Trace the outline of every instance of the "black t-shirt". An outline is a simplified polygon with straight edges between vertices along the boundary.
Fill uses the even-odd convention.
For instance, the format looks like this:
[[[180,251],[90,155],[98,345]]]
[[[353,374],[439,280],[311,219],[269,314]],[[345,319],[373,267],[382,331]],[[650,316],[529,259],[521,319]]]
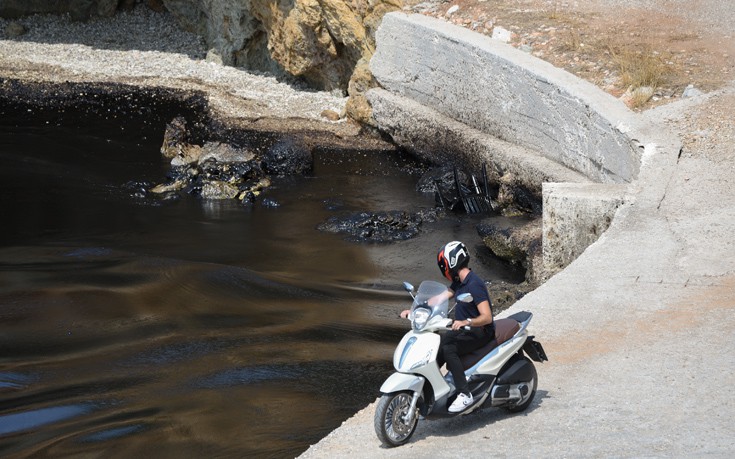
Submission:
[[[449,288],[455,293],[455,299],[459,294],[466,293],[470,293],[474,299],[471,303],[458,302],[455,311],[455,320],[465,320],[468,318],[474,318],[480,315],[477,304],[487,300],[490,305],[490,299],[485,282],[476,274],[471,270],[462,282],[454,281]]]

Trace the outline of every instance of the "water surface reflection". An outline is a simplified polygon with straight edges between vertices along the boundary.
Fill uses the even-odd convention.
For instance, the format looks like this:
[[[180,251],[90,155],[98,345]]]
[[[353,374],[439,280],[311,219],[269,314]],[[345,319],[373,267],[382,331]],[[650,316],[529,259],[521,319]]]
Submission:
[[[2,226],[0,256],[0,454],[66,456],[85,454],[126,457],[143,454],[159,457],[252,456],[292,457],[299,454],[375,398],[380,384],[390,371],[390,355],[405,327],[395,316],[407,299],[398,289],[399,281],[438,277],[432,253],[443,239],[474,236],[474,225],[455,219],[439,222],[416,239],[388,246],[354,244],[314,228],[339,210],[364,209],[387,210],[433,205],[433,199],[414,192],[414,178],[402,172],[405,159],[376,155],[350,158],[347,162],[335,152],[321,152],[313,176],[277,181],[268,195],[281,206],[246,208],[234,202],[203,202],[193,197],[164,202],[135,198],[126,183],[143,180],[161,181],[166,169],[158,154],[160,143],[145,133],[111,132],[84,125],[71,127],[25,125],[5,118],[0,128]],[[505,275],[479,267],[487,278]]]

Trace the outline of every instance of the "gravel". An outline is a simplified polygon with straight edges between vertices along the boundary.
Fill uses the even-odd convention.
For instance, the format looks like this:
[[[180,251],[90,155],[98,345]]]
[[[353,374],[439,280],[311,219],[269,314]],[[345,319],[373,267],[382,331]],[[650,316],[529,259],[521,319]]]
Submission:
[[[699,0],[695,2],[688,0],[594,0],[590,3],[595,3],[610,7],[627,9],[640,8],[664,12],[672,16],[683,18],[688,21],[695,21],[700,23],[708,29],[717,29],[722,32],[735,33],[735,9],[729,0]]]
[[[122,12],[112,18],[93,19],[85,23],[71,21],[68,16],[37,15],[14,21],[0,19],[0,76],[47,82],[82,81],[117,82],[148,86],[160,86],[179,89],[206,91],[214,108],[224,117],[247,117],[302,118],[323,121],[322,112],[327,110],[341,114],[348,99],[338,92],[311,91],[295,82],[278,81],[275,77],[245,71],[206,60],[207,50],[202,39],[181,29],[171,14],[154,12],[141,5],[130,12]],[[18,37],[9,37],[7,31],[10,23],[22,25],[27,32]]]

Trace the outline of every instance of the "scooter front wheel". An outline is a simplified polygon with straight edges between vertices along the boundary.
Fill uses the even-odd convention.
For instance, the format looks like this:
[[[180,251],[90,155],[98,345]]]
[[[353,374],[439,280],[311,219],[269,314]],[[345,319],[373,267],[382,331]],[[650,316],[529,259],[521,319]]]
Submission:
[[[378,402],[375,413],[374,422],[374,426],[378,437],[385,446],[392,447],[403,445],[410,439],[416,428],[418,421],[418,413],[409,413],[412,397],[412,393],[407,391],[402,391],[383,395]]]

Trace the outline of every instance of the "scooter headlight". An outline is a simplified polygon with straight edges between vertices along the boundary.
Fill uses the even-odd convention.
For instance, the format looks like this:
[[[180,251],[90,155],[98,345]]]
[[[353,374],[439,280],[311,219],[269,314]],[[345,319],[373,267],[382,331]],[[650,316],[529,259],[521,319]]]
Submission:
[[[415,330],[421,330],[426,324],[431,314],[430,310],[426,308],[416,308],[413,313],[413,325]]]

